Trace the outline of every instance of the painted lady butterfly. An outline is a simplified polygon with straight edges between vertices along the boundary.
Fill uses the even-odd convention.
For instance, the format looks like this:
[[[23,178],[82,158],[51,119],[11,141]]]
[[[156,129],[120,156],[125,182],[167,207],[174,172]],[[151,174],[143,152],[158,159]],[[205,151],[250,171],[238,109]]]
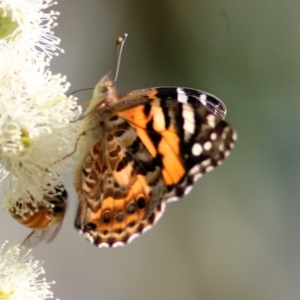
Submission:
[[[80,155],[74,175],[74,184],[79,196],[79,207],[74,226],[91,242],[98,247],[115,247],[128,243],[140,234],[151,228],[163,214],[166,203],[177,199],[187,194],[198,179],[204,174],[220,164],[229,154],[237,137],[229,125],[223,119],[226,113],[226,107],[220,99],[208,93],[195,89],[180,87],[161,87],[138,90],[119,96],[116,91],[115,82],[108,74],[101,79],[94,89],[91,101],[81,120],[78,145]]]

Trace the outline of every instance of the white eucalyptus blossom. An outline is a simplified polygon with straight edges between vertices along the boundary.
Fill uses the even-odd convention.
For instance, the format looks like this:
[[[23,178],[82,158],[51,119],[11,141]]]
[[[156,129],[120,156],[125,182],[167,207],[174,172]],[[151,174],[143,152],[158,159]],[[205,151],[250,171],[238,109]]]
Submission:
[[[33,258],[30,254],[31,250],[22,250],[20,245],[12,245],[5,242],[0,249],[0,300],[40,300],[53,298],[53,292],[49,290],[55,282],[47,282],[46,279],[41,277],[45,272],[42,266],[43,263],[33,259]]]
[[[4,72],[0,62],[0,111],[0,171],[4,176],[8,171],[10,175],[10,183],[7,189],[4,204],[6,208],[14,207],[16,203],[21,200],[36,208],[39,202],[43,202],[43,195],[48,194],[53,195],[56,186],[60,184],[60,179],[56,174],[66,171],[72,162],[72,159],[63,159],[73,152],[77,135],[77,123],[70,122],[79,116],[79,111],[73,97],[68,97],[64,94],[70,85],[66,82],[66,78],[60,75],[52,75],[49,70],[40,68],[40,64],[34,64],[18,59],[8,67],[10,71]],[[28,212],[22,211],[20,216]]]
[[[0,0],[0,54],[4,55],[6,51],[13,51],[20,54],[25,58],[34,60],[39,56],[47,57],[47,64],[53,55],[57,55],[62,51],[59,47],[60,39],[54,35],[52,29],[57,25],[56,20],[59,13],[54,11],[46,11],[44,10],[57,3],[52,0]]]
[[[56,25],[55,21],[58,13],[52,11],[48,12],[42,11],[57,2],[50,0],[0,0],[0,181],[9,174],[6,184],[4,206],[10,211],[13,207],[15,213],[23,217],[26,213],[36,211],[40,205],[50,205],[44,200],[46,195],[54,196],[57,186],[61,186],[60,172],[69,170],[72,163],[71,155],[74,151],[77,135],[77,123],[73,121],[78,118],[80,111],[74,98],[65,95],[69,87],[65,77],[59,74],[54,75],[48,70],[48,65],[53,55],[57,54],[60,49],[58,45],[60,40],[55,36],[51,30]]]

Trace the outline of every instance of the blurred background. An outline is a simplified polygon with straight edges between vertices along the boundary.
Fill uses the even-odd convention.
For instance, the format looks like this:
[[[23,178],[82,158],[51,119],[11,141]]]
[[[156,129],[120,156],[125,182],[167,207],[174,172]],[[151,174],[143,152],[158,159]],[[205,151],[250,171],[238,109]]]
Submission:
[[[70,92],[83,88],[93,87],[106,72],[114,69],[115,38],[125,32],[130,35],[125,46],[117,87],[120,93],[146,87],[168,85],[193,87],[215,94],[225,102],[228,110],[227,119],[238,133],[238,141],[231,155],[222,166],[202,178],[189,195],[180,201],[168,205],[165,215],[154,228],[125,247],[114,249],[97,249],[75,231],[73,224],[77,206],[77,197],[72,186],[71,174],[65,175],[65,184],[69,192],[69,208],[59,236],[49,245],[43,243],[33,250],[34,258],[45,261],[46,279],[57,281],[52,289],[56,297],[62,300],[79,299],[176,299],[194,300],[247,299],[300,299],[300,137],[300,1],[263,0],[241,1],[237,0],[183,1],[176,0],[152,1],[131,0],[123,1],[101,0],[60,0],[54,9],[61,12],[55,32],[62,40],[61,46],[66,53],[52,60],[51,72],[65,74],[72,85]],[[31,231],[19,225],[8,214],[0,211],[0,245],[7,239],[21,242]],[[91,98],[91,91],[77,94],[81,101]]]

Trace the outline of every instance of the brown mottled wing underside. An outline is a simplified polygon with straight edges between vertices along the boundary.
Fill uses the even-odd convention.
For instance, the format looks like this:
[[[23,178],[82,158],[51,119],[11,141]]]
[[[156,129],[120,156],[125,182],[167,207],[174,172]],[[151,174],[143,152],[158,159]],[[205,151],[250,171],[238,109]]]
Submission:
[[[80,204],[75,224],[76,227],[84,232],[87,238],[97,245],[102,246],[116,246],[121,243],[125,243],[133,239],[136,234],[141,232],[156,220],[161,210],[160,205],[166,192],[166,187],[162,178],[160,166],[155,164],[151,156],[145,147],[141,142],[134,129],[129,126],[130,125],[119,117],[116,122],[119,122],[114,131],[109,133],[105,136],[105,140],[98,141],[89,152],[83,166],[83,187],[79,194]],[[101,148],[105,146],[105,150]]]
[[[167,201],[176,200],[189,192],[194,182],[204,174],[220,164],[229,153],[234,144],[235,134],[228,124],[217,115],[210,112],[202,105],[196,105],[188,102],[182,103],[177,99],[164,98],[160,95],[147,93],[143,97],[148,97],[148,103],[126,109],[117,108],[113,113],[109,121],[112,129],[105,133],[94,145],[87,154],[82,167],[81,188],[79,192],[80,203],[75,223],[75,227],[87,237],[91,242],[100,247],[115,247],[129,242],[136,236],[150,228],[159,218],[162,214]],[[130,95],[120,100],[130,102]]]

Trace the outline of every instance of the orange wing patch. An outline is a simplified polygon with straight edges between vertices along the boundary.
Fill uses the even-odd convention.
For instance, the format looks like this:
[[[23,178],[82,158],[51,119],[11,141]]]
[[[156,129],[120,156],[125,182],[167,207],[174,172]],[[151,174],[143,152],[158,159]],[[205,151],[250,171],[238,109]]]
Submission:
[[[185,169],[182,163],[182,159],[180,156],[179,144],[180,140],[177,132],[174,126],[170,125],[166,129],[165,118],[162,109],[154,102],[147,117],[144,112],[144,106],[140,106],[118,113],[122,118],[128,121],[133,128],[135,128],[137,134],[153,158],[156,157],[158,152],[162,157],[163,166],[162,173],[166,185],[173,185],[178,183],[186,173]],[[151,138],[146,126],[151,121],[153,130],[161,136],[161,139],[157,145]]]

